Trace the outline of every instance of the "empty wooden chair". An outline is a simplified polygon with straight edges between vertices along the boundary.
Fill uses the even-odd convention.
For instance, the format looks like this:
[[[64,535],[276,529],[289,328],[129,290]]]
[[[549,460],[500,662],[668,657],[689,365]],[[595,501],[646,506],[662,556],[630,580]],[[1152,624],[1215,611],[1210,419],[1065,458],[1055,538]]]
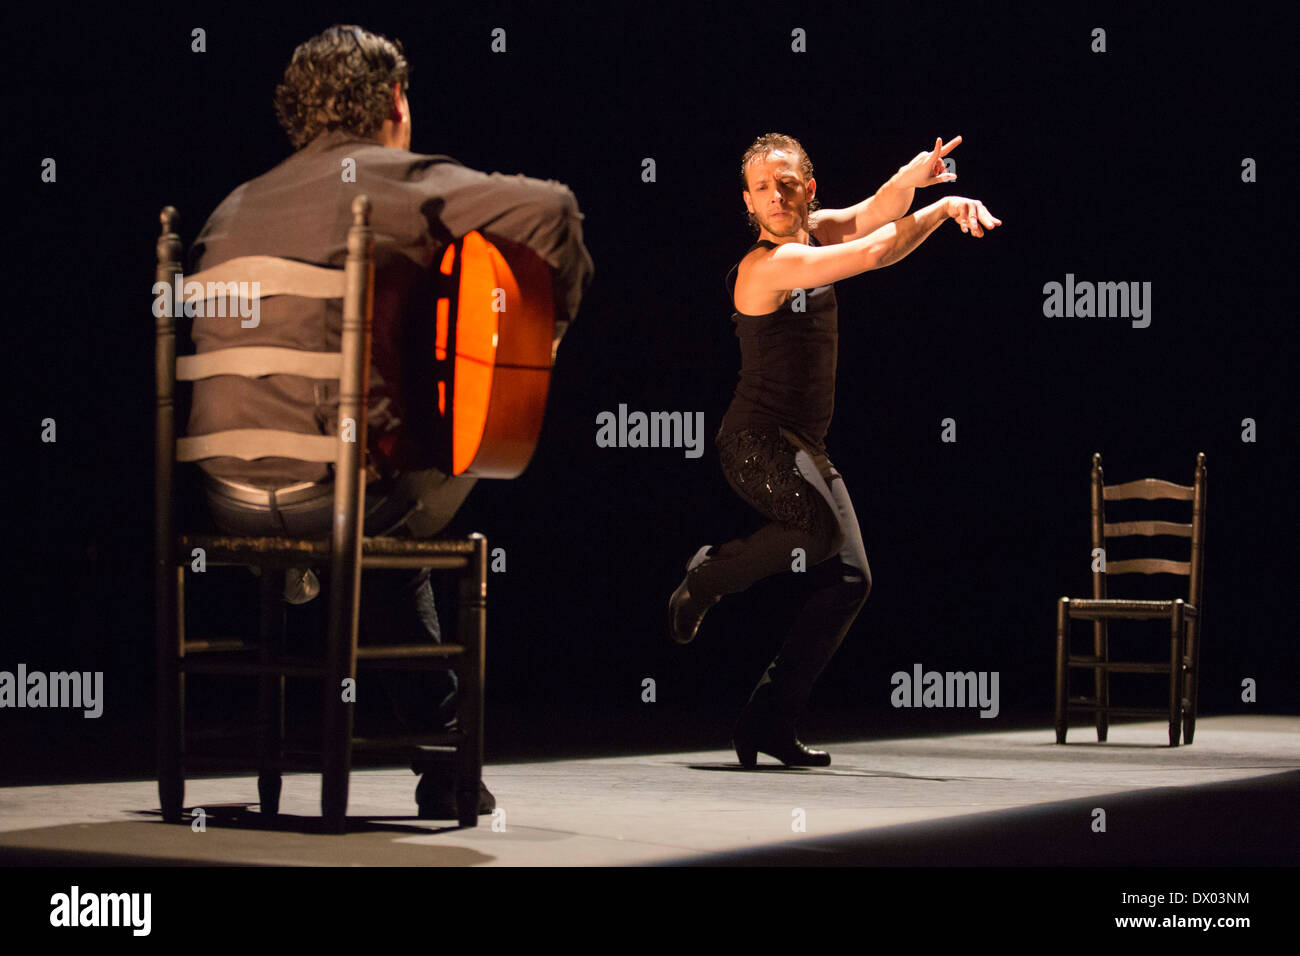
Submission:
[[[1071,714],[1094,713],[1098,740],[1106,741],[1110,716],[1167,716],[1170,746],[1178,746],[1180,727],[1184,744],[1191,744],[1194,735],[1204,612],[1202,596],[1206,475],[1205,454],[1197,454],[1193,484],[1189,486],[1151,478],[1105,486],[1100,454],[1094,454],[1091,477],[1091,537],[1093,549],[1093,596],[1089,598],[1059,598],[1057,616],[1055,725],[1057,744],[1065,743]],[[1117,661],[1110,658],[1108,623],[1116,619],[1163,619],[1169,622],[1167,659],[1160,661]],[[1168,674],[1168,703],[1164,708],[1120,707],[1110,705],[1110,676],[1114,673]],[[1161,599],[1108,598],[1107,577],[1126,574],[1179,575],[1187,578],[1185,597]],[[1107,542],[1128,536],[1174,536],[1189,539],[1187,562],[1157,558],[1108,560]],[[1105,513],[1106,503],[1128,499],[1189,501],[1191,523],[1154,520],[1107,522]],[[1070,652],[1070,623],[1074,620],[1093,621],[1093,653],[1075,654]],[[1069,670],[1093,671],[1093,696],[1069,696]]]

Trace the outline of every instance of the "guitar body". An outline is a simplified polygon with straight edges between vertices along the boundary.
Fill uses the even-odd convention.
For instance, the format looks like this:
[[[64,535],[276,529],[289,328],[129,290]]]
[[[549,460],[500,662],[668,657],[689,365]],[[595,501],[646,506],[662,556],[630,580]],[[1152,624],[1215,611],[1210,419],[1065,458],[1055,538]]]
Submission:
[[[555,307],[549,266],[526,247],[501,240],[491,242],[475,231],[447,247],[439,268],[446,281],[436,307],[435,354],[436,361],[440,467],[449,474],[488,478],[513,478],[522,473],[533,455],[542,426],[552,366]]]

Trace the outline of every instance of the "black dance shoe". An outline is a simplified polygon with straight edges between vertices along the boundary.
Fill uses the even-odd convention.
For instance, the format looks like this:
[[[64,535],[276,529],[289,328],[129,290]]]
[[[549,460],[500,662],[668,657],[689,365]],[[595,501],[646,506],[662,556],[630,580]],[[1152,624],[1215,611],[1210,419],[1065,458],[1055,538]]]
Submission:
[[[702,546],[687,564],[687,576],[672,594],[669,603],[669,637],[678,644],[687,644],[693,640],[707,611],[721,599],[716,597],[710,600],[699,600],[691,595],[688,587],[689,573],[707,558],[712,546]]]
[[[751,699],[742,712],[733,732],[733,746],[744,769],[754,769],[757,764],[757,753],[767,754],[790,767],[823,767],[831,765],[831,756],[826,752],[806,747],[796,736],[793,719],[782,718],[767,705],[765,695],[759,695],[758,701]]]
[[[459,815],[456,800],[454,775],[429,771],[422,774],[416,790],[416,797],[419,819],[457,819]],[[480,779],[479,794],[478,815],[492,814],[496,807],[495,799]]]

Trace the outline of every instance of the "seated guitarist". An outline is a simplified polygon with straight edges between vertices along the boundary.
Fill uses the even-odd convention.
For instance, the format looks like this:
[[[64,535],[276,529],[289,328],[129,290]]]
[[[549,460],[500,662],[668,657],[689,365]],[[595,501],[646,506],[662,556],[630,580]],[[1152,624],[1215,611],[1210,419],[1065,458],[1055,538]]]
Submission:
[[[297,151],[281,164],[236,188],[212,214],[192,247],[191,273],[244,255],[273,255],[331,267],[344,265],[352,197],[368,195],[376,250],[365,533],[427,537],[444,529],[476,481],[437,470],[430,437],[436,418],[436,397],[430,400],[430,328],[434,320],[441,259],[446,245],[475,230],[505,246],[520,244],[549,265],[557,307],[555,345],[575,315],[594,268],[582,240],[581,215],[571,191],[557,182],[471,170],[449,157],[409,152],[413,125],[407,98],[410,70],[400,43],[352,26],[334,26],[297,47],[275,95],[275,113]],[[249,461],[222,457],[204,462],[208,499],[216,524],[229,533],[322,536],[331,527],[333,486],[328,465],[272,458]],[[337,385],[290,375],[262,377],[219,376],[195,383],[188,435],[199,435],[231,428],[272,428],[327,435],[337,434]],[[197,317],[192,325],[196,352],[250,344],[336,352],[341,335],[341,303],[278,295],[261,302],[259,324],[246,329],[238,318]],[[363,577],[362,629],[379,613],[386,640],[438,641],[439,628],[427,571],[413,579],[404,572],[372,572]],[[432,781],[427,772],[416,794],[422,816],[455,816],[451,781]],[[320,585],[309,572],[290,573],[285,598],[297,604],[311,599]],[[485,787],[480,812],[489,812],[495,804]]]

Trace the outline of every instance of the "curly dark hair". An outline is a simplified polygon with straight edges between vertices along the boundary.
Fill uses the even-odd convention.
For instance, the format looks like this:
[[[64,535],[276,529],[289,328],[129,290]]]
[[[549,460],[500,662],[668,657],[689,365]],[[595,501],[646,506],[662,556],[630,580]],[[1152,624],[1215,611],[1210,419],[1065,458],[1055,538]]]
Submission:
[[[796,154],[799,158],[799,171],[805,183],[814,178],[813,164],[807,152],[797,139],[788,135],[774,132],[760,135],[744,153],[740,169],[742,186],[745,191],[749,190],[747,175],[749,165],[755,158],[764,157],[773,152],[780,151]],[[814,197],[809,203],[809,221],[807,225],[809,229],[813,228],[814,218],[813,214],[819,207],[819,201]],[[759,225],[753,214],[747,211],[748,222],[757,232]]]
[[[400,83],[404,91],[409,89],[411,68],[405,58],[402,44],[354,25],[334,25],[298,46],[275,93],[274,106],[277,118],[298,150],[326,131],[341,129],[362,137],[373,137],[391,113],[393,83]]]

